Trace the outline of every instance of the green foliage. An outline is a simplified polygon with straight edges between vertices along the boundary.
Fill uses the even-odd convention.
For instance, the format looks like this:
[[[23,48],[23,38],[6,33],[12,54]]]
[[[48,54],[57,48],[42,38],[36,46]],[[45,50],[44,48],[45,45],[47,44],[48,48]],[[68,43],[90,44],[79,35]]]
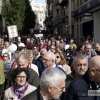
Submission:
[[[9,2],[6,2],[5,6],[3,6],[2,11],[2,16],[5,18],[6,22],[6,26],[15,25],[17,25],[18,29],[18,30],[22,30],[23,28],[23,24],[25,16],[25,1],[23,0],[9,0]]]
[[[24,30],[31,29],[29,28],[34,28],[35,24],[36,15],[34,13],[31,8],[31,6],[29,2],[29,0],[25,0],[25,5],[26,3],[25,7],[26,5],[25,13],[24,26]]]
[[[31,7],[29,1],[30,0],[9,0],[9,2],[6,2],[5,6],[2,7],[2,15],[4,19],[5,17],[6,25],[6,26],[15,25],[17,25],[18,29],[19,30],[23,30],[24,28],[24,30],[32,28],[34,28],[35,24],[36,15],[34,13],[31,9]]]

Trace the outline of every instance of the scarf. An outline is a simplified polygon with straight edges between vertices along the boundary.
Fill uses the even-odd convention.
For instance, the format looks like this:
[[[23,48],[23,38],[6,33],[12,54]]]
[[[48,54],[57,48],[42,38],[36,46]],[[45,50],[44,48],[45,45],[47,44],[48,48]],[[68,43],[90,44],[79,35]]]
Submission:
[[[23,98],[24,94],[24,93],[27,89],[28,87],[28,83],[26,81],[25,85],[19,88],[16,84],[13,86],[14,90],[14,92],[17,96],[19,100],[21,100]]]

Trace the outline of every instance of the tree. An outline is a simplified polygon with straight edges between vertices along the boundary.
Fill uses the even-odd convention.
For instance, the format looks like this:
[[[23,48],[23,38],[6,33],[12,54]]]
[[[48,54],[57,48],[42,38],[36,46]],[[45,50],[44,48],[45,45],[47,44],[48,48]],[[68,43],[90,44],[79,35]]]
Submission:
[[[2,15],[4,19],[5,17],[6,25],[6,26],[13,25],[17,25],[18,29],[18,30],[22,30],[24,25],[23,24],[25,16],[25,7],[26,9],[25,4],[25,0],[10,0],[4,4],[6,5],[2,7]]]
[[[24,26],[24,30],[31,29],[29,28],[34,28],[35,24],[36,15],[35,14],[32,10],[31,7],[29,0],[25,0],[25,5],[26,3],[25,7],[26,5],[25,13]]]

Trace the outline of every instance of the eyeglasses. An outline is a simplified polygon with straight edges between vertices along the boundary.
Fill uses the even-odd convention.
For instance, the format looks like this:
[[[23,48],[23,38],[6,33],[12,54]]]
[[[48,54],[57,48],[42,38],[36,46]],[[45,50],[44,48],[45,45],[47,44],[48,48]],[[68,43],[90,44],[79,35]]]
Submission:
[[[96,68],[95,69],[100,72],[100,70]]]
[[[2,56],[5,57],[9,57],[7,56]]]
[[[58,87],[53,87],[61,91],[64,91],[65,89],[65,87],[60,88]]]
[[[21,78],[25,79],[28,77],[26,76],[17,76],[18,79],[23,79]]]
[[[60,56],[56,56],[56,58],[60,58]]]
[[[52,61],[47,59],[43,58],[42,58],[42,61],[47,61],[45,62]]]

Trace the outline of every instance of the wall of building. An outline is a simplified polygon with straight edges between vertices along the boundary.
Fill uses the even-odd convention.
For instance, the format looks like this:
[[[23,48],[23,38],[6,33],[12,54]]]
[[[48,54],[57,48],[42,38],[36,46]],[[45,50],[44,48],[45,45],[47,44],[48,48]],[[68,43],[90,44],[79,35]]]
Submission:
[[[100,43],[100,11],[96,12],[94,12],[94,35],[95,41]]]
[[[42,29],[42,31],[45,27],[44,25],[45,17],[45,12],[46,14],[45,6],[41,3],[37,3],[34,1],[32,1],[31,4],[32,9],[35,13],[36,17],[36,26],[34,27],[38,28],[37,27]]]

